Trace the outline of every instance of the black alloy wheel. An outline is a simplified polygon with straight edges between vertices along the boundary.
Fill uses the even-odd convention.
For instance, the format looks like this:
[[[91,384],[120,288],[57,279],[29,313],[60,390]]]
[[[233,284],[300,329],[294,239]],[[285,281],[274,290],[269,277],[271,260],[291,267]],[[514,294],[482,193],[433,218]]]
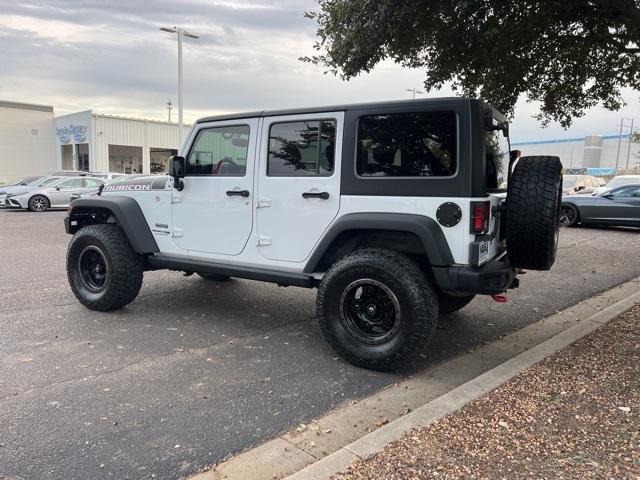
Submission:
[[[373,279],[361,279],[353,282],[345,288],[340,299],[342,319],[350,334],[363,343],[372,344],[384,343],[388,338],[392,336],[399,327],[401,311],[397,297],[387,286]]]

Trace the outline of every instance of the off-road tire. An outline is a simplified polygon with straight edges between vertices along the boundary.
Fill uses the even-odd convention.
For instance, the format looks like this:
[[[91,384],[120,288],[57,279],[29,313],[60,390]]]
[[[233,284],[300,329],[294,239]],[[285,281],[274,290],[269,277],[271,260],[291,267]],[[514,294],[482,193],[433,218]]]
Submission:
[[[514,267],[536,270],[549,270],[555,261],[558,241],[561,198],[562,194],[562,164],[557,156],[530,156],[520,158],[515,167],[508,186],[506,210],[506,238],[507,250],[510,262]]]
[[[28,204],[28,210],[34,212],[43,212],[50,208],[50,203],[46,196],[39,195],[35,195],[29,199]],[[39,206],[42,205],[42,207]]]
[[[197,273],[197,275],[201,277],[203,279],[210,281],[220,282],[224,282],[228,281],[232,278],[226,275],[215,274],[205,273]]]
[[[561,225],[568,227],[575,227],[579,223],[580,217],[579,212],[575,206],[567,203],[561,205],[561,219],[565,215],[564,210],[566,209],[571,211],[567,213],[567,219],[565,222],[561,222]]]
[[[126,305],[133,301],[139,293],[142,283],[144,269],[142,256],[134,251],[123,231],[115,224],[98,224],[85,227],[76,232],[69,245],[67,253],[67,272],[69,283],[75,296],[83,305],[92,310],[101,311],[107,311],[116,309]],[[101,290],[97,291],[100,287],[92,289],[91,282],[86,279],[87,273],[82,273],[83,269],[81,259],[90,250],[98,252],[98,256],[102,255],[106,269],[104,284]]]
[[[326,339],[336,352],[352,364],[369,369],[384,371],[395,371],[410,365],[430,341],[435,331],[438,318],[438,302],[437,295],[418,265],[406,256],[392,251],[371,248],[358,250],[346,255],[329,268],[319,285],[316,305],[320,328]],[[393,294],[399,307],[397,319],[389,333],[390,337],[373,344],[362,341],[353,334],[353,328],[349,326],[348,314],[343,304],[344,296],[355,283],[368,281],[377,282]]]
[[[439,313],[442,315],[448,315],[460,310],[465,307],[475,298],[475,294],[463,296],[457,296],[449,295],[445,293],[441,293],[438,295],[439,307]]]

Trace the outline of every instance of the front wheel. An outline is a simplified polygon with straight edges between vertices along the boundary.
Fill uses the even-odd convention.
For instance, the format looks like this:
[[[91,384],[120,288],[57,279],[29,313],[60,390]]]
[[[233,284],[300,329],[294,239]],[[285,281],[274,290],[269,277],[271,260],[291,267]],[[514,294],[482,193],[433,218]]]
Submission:
[[[29,199],[28,205],[28,209],[33,212],[43,212],[47,210],[50,206],[49,200],[45,197],[41,195],[37,195]]]
[[[141,287],[144,269],[142,256],[134,251],[124,233],[116,224],[100,224],[87,226],[76,232],[69,245],[67,255],[67,270],[68,280],[74,294],[81,303],[91,310],[104,311],[114,310],[128,304],[135,299]]]
[[[571,227],[576,226],[579,219],[579,215],[576,207],[570,204],[562,204],[561,208],[560,219],[560,224],[564,226]]]
[[[410,364],[429,342],[434,334],[438,318],[438,299],[433,289],[417,264],[403,254],[380,249],[364,249],[348,254],[331,267],[325,274],[318,290],[317,305],[317,314],[323,334],[334,350],[352,364],[366,368],[384,371],[394,371]]]

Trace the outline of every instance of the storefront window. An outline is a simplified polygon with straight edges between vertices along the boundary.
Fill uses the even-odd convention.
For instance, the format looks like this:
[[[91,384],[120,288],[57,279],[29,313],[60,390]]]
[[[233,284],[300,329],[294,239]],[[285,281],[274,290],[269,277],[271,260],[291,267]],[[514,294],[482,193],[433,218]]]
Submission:
[[[109,172],[131,174],[139,174],[143,172],[142,163],[142,159],[143,151],[142,147],[127,146],[119,145],[108,145],[109,155]]]
[[[150,147],[150,173],[154,174],[161,173],[168,173],[168,161],[171,156],[177,155],[178,151],[175,149],[168,149]]]

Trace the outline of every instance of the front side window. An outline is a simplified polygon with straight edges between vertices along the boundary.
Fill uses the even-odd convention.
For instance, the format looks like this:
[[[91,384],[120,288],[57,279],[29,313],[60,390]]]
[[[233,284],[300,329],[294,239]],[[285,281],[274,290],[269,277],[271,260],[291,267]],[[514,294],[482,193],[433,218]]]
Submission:
[[[332,120],[314,120],[312,121],[299,121],[273,124],[270,128],[267,170],[267,176],[330,176],[334,170],[335,143],[336,133],[336,122]]]
[[[83,179],[81,178],[75,178],[60,183],[57,187],[64,188],[80,188],[82,187]]]
[[[454,112],[445,111],[441,112],[424,112],[361,116],[358,126],[356,174],[365,177],[445,177],[454,175],[457,168],[457,133],[456,116]]]
[[[95,179],[91,179],[87,178],[86,180],[85,178],[86,186],[89,187],[97,187],[105,183],[103,180]]]
[[[250,127],[246,125],[202,129],[198,134],[195,142],[189,154],[185,170],[185,175],[232,176],[244,176],[246,172]]]

